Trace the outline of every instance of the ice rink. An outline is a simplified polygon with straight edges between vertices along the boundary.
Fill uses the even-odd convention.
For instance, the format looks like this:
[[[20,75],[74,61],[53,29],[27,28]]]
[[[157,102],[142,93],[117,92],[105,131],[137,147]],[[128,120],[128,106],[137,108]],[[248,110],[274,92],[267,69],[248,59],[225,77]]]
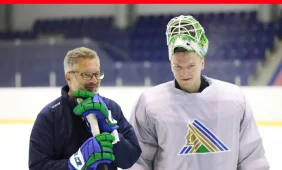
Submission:
[[[18,170],[28,170],[28,158],[29,136],[31,131],[32,125],[30,124],[26,124],[24,125],[0,125],[1,143],[0,147],[1,153],[0,157],[1,163],[1,169]],[[282,127],[280,126],[274,127],[276,126],[260,126],[259,129],[261,134],[263,138],[264,145],[266,150],[266,155],[269,161],[271,167],[270,170],[282,170],[281,158],[280,153],[282,153]]]

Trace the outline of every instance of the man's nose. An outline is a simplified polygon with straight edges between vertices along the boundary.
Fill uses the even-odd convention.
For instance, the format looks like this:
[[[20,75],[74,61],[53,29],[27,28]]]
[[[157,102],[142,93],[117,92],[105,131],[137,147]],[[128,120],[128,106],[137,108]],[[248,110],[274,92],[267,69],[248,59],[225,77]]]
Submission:
[[[190,74],[189,69],[183,69],[182,71],[181,69],[181,73],[180,71],[181,76],[185,76]]]

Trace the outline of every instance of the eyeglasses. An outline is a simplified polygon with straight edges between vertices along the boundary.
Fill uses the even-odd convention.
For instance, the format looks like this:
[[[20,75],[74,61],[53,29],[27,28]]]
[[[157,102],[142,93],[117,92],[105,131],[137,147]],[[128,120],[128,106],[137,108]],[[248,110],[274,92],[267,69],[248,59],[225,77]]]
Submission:
[[[88,80],[88,81],[92,80],[92,79],[94,75],[97,80],[100,80],[104,78],[104,72],[93,73],[81,72],[73,71],[68,72],[71,73],[75,73],[79,74],[82,78],[84,80]]]

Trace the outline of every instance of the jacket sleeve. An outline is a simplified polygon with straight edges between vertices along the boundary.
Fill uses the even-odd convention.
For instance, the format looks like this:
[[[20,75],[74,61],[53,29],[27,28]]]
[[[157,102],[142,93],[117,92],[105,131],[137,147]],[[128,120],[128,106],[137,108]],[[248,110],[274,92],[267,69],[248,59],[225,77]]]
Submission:
[[[240,145],[238,165],[238,170],[247,170],[251,169],[264,170],[269,170],[269,164],[265,156],[265,151],[263,145],[262,139],[259,133],[253,114],[252,110],[248,102],[245,99],[245,106],[243,118],[241,122],[240,135],[240,141],[239,145]]]
[[[142,153],[140,157],[137,162],[133,165],[132,170],[152,170],[153,166],[154,158],[158,149],[157,136],[157,134],[155,128],[154,121],[147,115],[146,104],[145,100],[143,95],[142,94],[133,109],[131,115],[130,122],[133,126],[137,135],[138,140],[141,147]]]
[[[118,114],[117,113],[116,119],[118,123],[119,129],[118,127],[119,139],[120,141],[113,145],[113,151],[115,156],[115,160],[114,163],[115,163],[117,167],[124,169],[130,168],[138,159],[141,153],[141,151],[136,135],[132,126],[127,120],[124,116],[122,111],[119,105],[115,104],[115,110]]]
[[[43,109],[37,116],[31,132],[29,144],[29,170],[54,170],[52,169],[61,170],[68,170],[68,159],[58,160],[54,160],[55,156],[54,131],[54,119],[52,119],[52,115],[47,112],[51,111],[47,109]]]

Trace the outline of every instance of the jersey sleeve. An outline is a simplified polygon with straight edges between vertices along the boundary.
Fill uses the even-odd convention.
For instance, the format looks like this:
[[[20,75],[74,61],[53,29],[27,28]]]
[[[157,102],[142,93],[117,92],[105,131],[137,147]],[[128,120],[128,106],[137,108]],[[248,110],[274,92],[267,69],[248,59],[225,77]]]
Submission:
[[[154,158],[158,148],[157,137],[155,129],[155,124],[153,120],[148,116],[148,110],[146,107],[146,101],[144,95],[141,95],[137,102],[133,108],[132,113],[130,118],[130,122],[134,128],[142,151],[141,155],[138,160],[133,166],[131,169],[134,170],[152,170],[153,168],[153,164]]]
[[[113,145],[113,151],[115,155],[115,159],[114,163],[120,168],[125,169],[131,167],[138,159],[141,153],[141,149],[139,145],[137,137],[132,126],[126,119],[124,116],[120,106],[119,105],[115,103],[116,104],[112,104],[114,109],[113,109],[118,122],[118,127],[119,125],[118,131],[119,139],[120,141]]]
[[[51,116],[50,111],[51,110],[44,109],[43,111],[39,113],[36,119],[31,132],[29,144],[29,170],[39,170],[37,169],[44,170],[54,169],[59,170],[64,170],[68,169],[68,159],[63,159],[59,160],[55,159],[56,155],[54,149],[55,145],[54,140],[54,121]]]
[[[262,139],[258,130],[255,119],[253,115],[253,112],[250,105],[247,100],[245,100],[243,117],[241,121],[240,136],[240,140],[239,147],[240,145],[239,155],[238,166],[237,170],[259,169],[260,170],[269,170],[269,164],[265,156],[265,151],[263,145]]]

